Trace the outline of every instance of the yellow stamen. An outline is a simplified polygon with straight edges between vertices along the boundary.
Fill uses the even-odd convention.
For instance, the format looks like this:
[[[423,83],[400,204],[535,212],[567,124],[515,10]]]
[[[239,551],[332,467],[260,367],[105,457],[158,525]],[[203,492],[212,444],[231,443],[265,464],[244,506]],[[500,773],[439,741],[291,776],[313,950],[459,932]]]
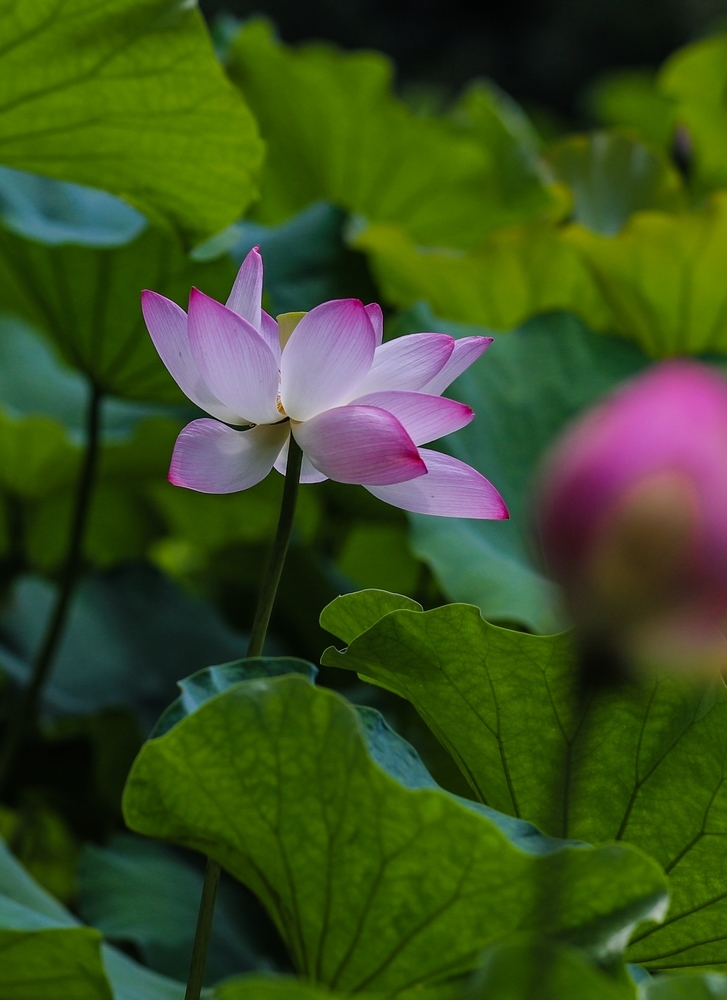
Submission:
[[[289,312],[278,315],[277,318],[279,333],[279,337],[281,349],[284,348],[294,329],[306,313],[304,312]]]

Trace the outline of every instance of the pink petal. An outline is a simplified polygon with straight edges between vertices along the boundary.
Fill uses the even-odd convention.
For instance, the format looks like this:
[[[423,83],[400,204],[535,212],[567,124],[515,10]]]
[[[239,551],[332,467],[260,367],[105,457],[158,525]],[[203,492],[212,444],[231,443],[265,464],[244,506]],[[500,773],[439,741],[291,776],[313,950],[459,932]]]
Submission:
[[[443,437],[470,423],[474,416],[474,412],[470,407],[449,398],[417,392],[391,390],[370,394],[353,400],[351,405],[366,405],[379,407],[392,413],[398,419],[417,446]]]
[[[187,315],[177,304],[153,291],[144,290],[141,297],[142,310],[149,334],[160,357],[170,373],[187,397],[198,406],[224,422],[238,424],[247,422],[223,404],[206,385],[194,360],[188,334]]]
[[[189,332],[192,352],[206,383],[226,405],[253,423],[272,423],[281,419],[276,407],[278,380],[277,362],[270,348],[252,325],[234,312],[196,289],[191,289],[189,310]]]
[[[417,513],[451,517],[490,519],[507,519],[509,515],[503,499],[494,487],[474,469],[452,457],[422,448],[420,453],[427,466],[427,474],[412,481],[386,486],[365,486],[371,493],[389,504]]]
[[[288,340],[281,357],[281,400],[287,414],[294,420],[306,420],[347,400],[371,367],[375,350],[375,333],[362,303],[352,298],[323,303],[303,316]]]
[[[377,347],[373,363],[365,379],[356,388],[356,397],[390,389],[419,391],[440,372],[452,354],[455,342],[453,337],[437,333],[420,333],[401,337]]]
[[[290,424],[286,421],[273,425],[265,425],[242,431],[234,430],[219,422],[209,419],[201,419],[192,422],[182,430],[175,444],[168,479],[175,485],[206,493],[222,494],[240,491],[255,485],[268,475],[289,434]]]
[[[268,314],[265,310],[261,310],[261,321],[260,332],[268,345],[271,349],[279,364],[280,355],[281,351],[278,324],[276,320]]]
[[[464,371],[476,360],[493,341],[493,337],[484,337],[476,336],[456,340],[451,356],[440,372],[423,387],[423,391],[439,395]]]
[[[376,303],[370,303],[364,307],[374,330],[376,338],[376,347],[380,346],[383,338],[383,313],[380,306]]]
[[[249,322],[258,332],[261,328],[261,305],[263,282],[263,265],[258,246],[255,246],[247,255],[241,265],[226,303],[227,307]]]
[[[328,477],[316,469],[309,460],[306,455],[303,455],[299,481],[304,484],[310,484],[326,481]],[[286,475],[289,444],[289,439],[287,440],[274,465],[275,469],[282,475]]]
[[[293,424],[292,431],[302,449],[316,468],[338,482],[379,485],[397,483],[426,474],[426,468],[415,445],[398,420],[388,411],[374,407],[351,405],[328,410],[300,424]]]

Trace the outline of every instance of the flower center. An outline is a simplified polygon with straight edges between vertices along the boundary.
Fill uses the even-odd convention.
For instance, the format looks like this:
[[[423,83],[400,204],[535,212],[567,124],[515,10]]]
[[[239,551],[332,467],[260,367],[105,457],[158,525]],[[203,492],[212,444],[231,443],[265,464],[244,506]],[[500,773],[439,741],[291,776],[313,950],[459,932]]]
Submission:
[[[276,407],[279,413],[283,416],[287,416],[286,412],[283,407],[280,395],[278,393],[276,403]]]

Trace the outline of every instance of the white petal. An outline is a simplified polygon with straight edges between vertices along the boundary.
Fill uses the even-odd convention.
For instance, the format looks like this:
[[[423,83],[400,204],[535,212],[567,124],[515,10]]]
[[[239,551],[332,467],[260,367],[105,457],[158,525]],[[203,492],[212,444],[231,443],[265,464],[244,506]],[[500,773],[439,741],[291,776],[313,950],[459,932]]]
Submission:
[[[371,394],[352,400],[351,405],[368,405],[382,408],[394,414],[417,446],[439,439],[467,425],[474,417],[474,413],[470,407],[449,398],[417,392],[391,390]]]
[[[314,308],[303,317],[293,331],[282,353],[280,366],[281,382],[280,394],[283,407],[290,418],[302,422],[347,400],[370,369],[375,350],[375,333],[362,303],[353,299],[329,301]]]
[[[427,474],[411,481],[385,486],[365,486],[369,491],[383,501],[412,512],[449,517],[488,519],[507,519],[509,515],[505,504],[499,493],[480,473],[455,458],[422,448],[420,454],[427,467]]]
[[[355,396],[359,397],[370,393],[392,389],[419,391],[440,372],[452,354],[455,340],[447,335],[435,333],[421,333],[401,337],[378,347],[368,374],[356,388]]]
[[[226,304],[228,308],[232,310],[250,323],[257,331],[261,331],[261,306],[263,283],[263,265],[258,245],[247,254],[239,270]]]
[[[305,454],[302,457],[301,469],[299,481],[304,484],[310,484],[326,481],[328,477],[316,469]],[[286,474],[289,445],[289,437],[275,462],[274,468],[282,475]]]
[[[476,360],[493,341],[493,337],[484,337],[476,336],[456,340],[450,357],[440,372],[423,387],[423,391],[439,395],[464,371]]]
[[[223,404],[206,384],[193,357],[188,334],[188,322],[186,313],[177,304],[153,291],[145,290],[142,294],[142,310],[147,327],[155,347],[161,359],[180,388],[191,401],[211,415],[227,423],[244,424],[248,421]]]
[[[270,348],[252,325],[225,306],[195,289],[191,290],[189,312],[189,333],[192,352],[206,382],[218,397],[229,407],[245,416],[249,422],[259,424],[277,422],[281,418],[276,406],[278,383],[277,362]]]
[[[384,329],[383,313],[381,307],[376,303],[370,303],[364,307],[370,320],[376,336],[376,347],[380,346],[382,342]]]
[[[268,475],[290,432],[290,423],[285,421],[279,424],[258,426],[244,431],[238,431],[212,419],[199,419],[186,426],[180,434],[175,445],[169,472],[169,480],[175,485],[207,493],[222,494],[240,491],[255,485]]]

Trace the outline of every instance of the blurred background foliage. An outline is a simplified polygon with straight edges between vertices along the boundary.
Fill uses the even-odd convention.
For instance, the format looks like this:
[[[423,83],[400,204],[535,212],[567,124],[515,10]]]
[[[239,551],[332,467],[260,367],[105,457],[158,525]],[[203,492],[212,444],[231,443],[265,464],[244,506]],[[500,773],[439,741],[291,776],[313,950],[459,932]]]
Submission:
[[[514,3],[503,5],[349,2],[204,3],[215,51],[198,12],[188,5],[112,0],[107,10],[83,4],[85,34],[69,18],[48,26],[40,3],[23,25],[3,24],[23,42],[0,52],[0,491],[0,663],[6,719],[37,654],[63,573],[92,397],[101,397],[99,457],[82,552],[83,571],[43,705],[43,728],[5,788],[0,833],[43,885],[160,972],[182,978],[201,875],[190,857],[120,835],[120,792],[136,749],[176,692],[175,681],[201,668],[243,656],[262,566],[276,524],[282,481],[276,474],[247,492],[218,498],[176,489],[165,481],[174,436],[196,413],[159,362],[140,318],[139,291],[151,287],[184,305],[192,284],[223,301],[245,252],[259,243],[265,263],[265,303],[272,313],[308,309],[328,298],[354,296],[383,303],[387,338],[422,330],[495,334],[494,346],[450,390],[478,413],[474,423],[442,446],[479,469],[502,491],[513,517],[510,522],[471,522],[406,515],[358,488],[329,482],[301,488],[294,538],[273,618],[268,651],[317,661],[331,637],[317,624],[321,609],[338,594],[368,586],[405,593],[429,608],[451,600],[477,604],[489,621],[547,634],[566,625],[530,531],[528,497],[542,454],[568,419],[653,359],[687,352],[724,367],[727,350],[727,41],[726,0]],[[209,973],[286,966],[278,941],[250,900],[230,886]],[[446,787],[467,795],[462,779],[407,702],[324,667],[320,681],[383,710]],[[166,915],[140,923],[128,900],[161,864],[173,871],[155,897]]]

